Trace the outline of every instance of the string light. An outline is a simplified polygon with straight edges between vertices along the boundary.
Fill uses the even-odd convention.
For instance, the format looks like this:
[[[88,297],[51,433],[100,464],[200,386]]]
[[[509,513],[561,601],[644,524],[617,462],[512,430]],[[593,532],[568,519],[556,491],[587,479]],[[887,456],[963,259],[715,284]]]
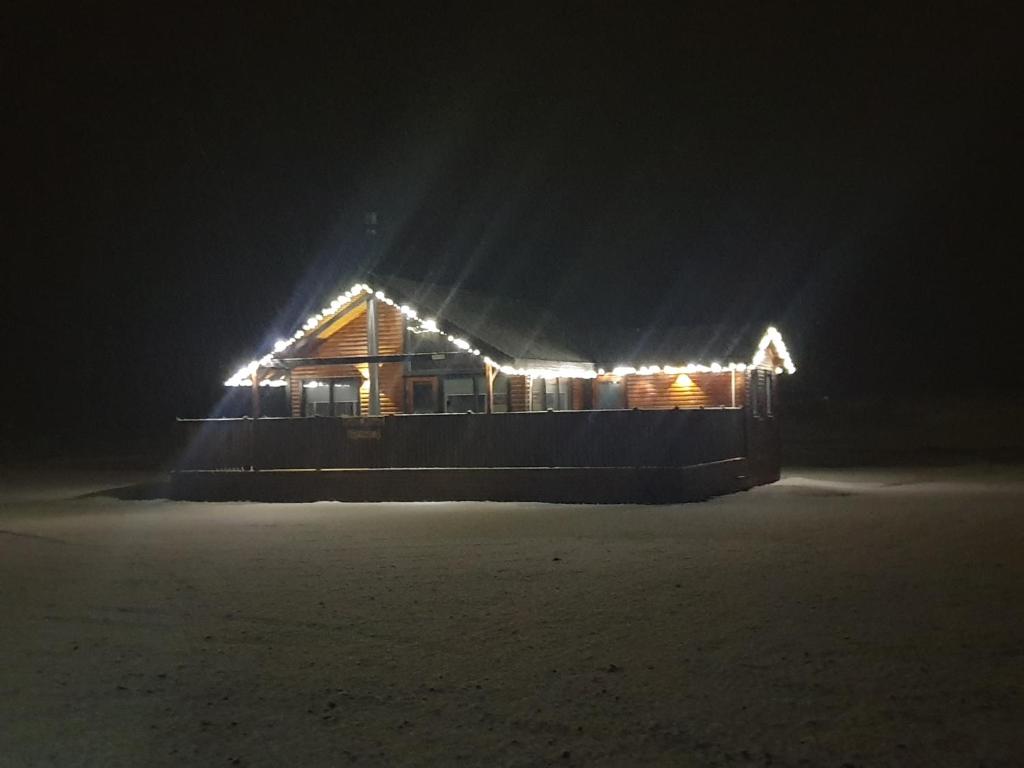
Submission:
[[[251,386],[258,369],[272,367],[275,355],[280,354],[331,319],[344,307],[356,299],[368,294],[396,309],[412,323],[407,323],[407,329],[416,334],[441,334],[458,349],[482,357],[486,364],[507,375],[541,379],[568,378],[592,379],[606,374],[605,370],[577,365],[520,368],[496,362],[467,340],[442,330],[434,318],[420,319],[416,310],[405,304],[399,304],[380,290],[376,290],[364,283],[358,283],[336,297],[318,313],[310,316],[303,325],[289,339],[279,339],[273,346],[273,352],[249,363],[224,382],[225,386]],[[779,331],[773,326],[766,330],[750,363],[732,362],[723,365],[716,361],[709,365],[688,363],[684,365],[645,365],[638,368],[630,365],[619,365],[612,368],[611,376],[668,374],[677,376],[698,373],[719,373],[725,370],[739,372],[765,364],[769,345],[774,348],[782,364],[775,372],[795,373],[796,368]],[[287,378],[266,378],[259,382],[260,386],[286,386]],[[302,386],[316,386],[318,382],[308,382]]]
[[[758,348],[751,363],[751,367],[756,367],[762,364],[767,356],[767,349],[769,345],[773,346],[782,362],[782,368],[789,374],[795,373],[796,369],[786,345],[779,331],[774,327],[769,327],[766,331],[759,343]]]

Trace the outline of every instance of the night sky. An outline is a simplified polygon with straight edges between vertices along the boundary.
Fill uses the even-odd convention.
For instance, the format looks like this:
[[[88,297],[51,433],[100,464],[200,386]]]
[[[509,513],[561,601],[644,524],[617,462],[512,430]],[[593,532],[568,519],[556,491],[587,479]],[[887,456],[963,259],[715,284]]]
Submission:
[[[1020,130],[1013,120],[1022,72],[1010,4],[915,5],[893,12],[889,3],[703,7],[669,16],[630,3],[615,11],[585,4],[495,14],[484,4],[372,10],[367,2],[328,11],[227,12],[212,4],[161,16],[142,6],[91,5],[85,10],[20,11],[6,21],[2,43],[5,81],[14,86],[4,116],[7,191],[5,312],[9,396],[4,445],[76,445],[85,434],[131,445],[167,429],[174,416],[205,416],[222,396],[222,380],[276,337],[293,329],[337,282],[375,261],[362,224],[365,210],[380,212],[376,268],[559,304],[568,322],[645,326],[654,316],[681,323],[773,318],[786,334],[801,369],[792,383],[805,397],[1009,392],[1020,386]]]

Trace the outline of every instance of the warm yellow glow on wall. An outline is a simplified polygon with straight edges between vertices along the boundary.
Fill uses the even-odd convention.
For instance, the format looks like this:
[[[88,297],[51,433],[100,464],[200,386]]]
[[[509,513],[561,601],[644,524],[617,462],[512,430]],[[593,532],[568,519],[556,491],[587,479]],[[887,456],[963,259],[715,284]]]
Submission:
[[[693,381],[687,374],[683,373],[677,376],[675,380],[675,386],[681,387],[685,388],[693,386]]]

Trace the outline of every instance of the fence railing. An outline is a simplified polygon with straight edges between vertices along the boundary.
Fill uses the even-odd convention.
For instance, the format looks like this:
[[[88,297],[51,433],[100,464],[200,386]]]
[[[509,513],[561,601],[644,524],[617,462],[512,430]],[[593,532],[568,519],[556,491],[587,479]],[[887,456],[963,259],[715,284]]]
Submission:
[[[352,418],[288,418],[179,420],[182,444],[179,470],[459,467],[678,467],[742,457],[747,453],[745,412],[737,407],[693,410],[639,411],[593,411],[489,414],[439,414]]]

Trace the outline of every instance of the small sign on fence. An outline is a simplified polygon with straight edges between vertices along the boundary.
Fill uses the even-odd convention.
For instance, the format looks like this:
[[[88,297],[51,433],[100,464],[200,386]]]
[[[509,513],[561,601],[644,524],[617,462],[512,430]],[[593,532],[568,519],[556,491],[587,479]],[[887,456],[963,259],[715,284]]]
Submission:
[[[349,429],[345,432],[349,440],[381,440],[381,431],[377,429]]]

